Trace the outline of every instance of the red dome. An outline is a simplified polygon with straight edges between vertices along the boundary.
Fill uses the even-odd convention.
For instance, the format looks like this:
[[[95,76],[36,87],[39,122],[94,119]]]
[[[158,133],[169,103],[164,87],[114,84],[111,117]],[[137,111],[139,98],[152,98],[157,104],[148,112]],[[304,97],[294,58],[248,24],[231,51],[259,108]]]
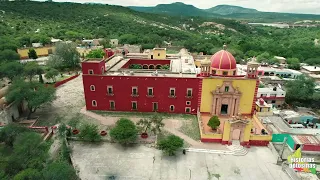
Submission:
[[[233,55],[229,52],[225,50],[220,50],[212,56],[210,60],[211,60],[211,67],[214,69],[218,69],[227,70],[236,69],[236,61]]]

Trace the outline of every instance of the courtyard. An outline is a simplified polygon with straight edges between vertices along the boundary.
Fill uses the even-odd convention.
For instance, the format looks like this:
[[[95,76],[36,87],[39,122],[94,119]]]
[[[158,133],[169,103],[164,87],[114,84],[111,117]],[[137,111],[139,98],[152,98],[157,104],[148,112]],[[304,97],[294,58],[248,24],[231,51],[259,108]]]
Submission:
[[[79,173],[80,178],[84,180],[104,180],[108,179],[131,180],[158,180],[162,179],[169,180],[212,180],[216,179],[223,180],[275,180],[289,180],[286,174],[282,171],[281,166],[276,166],[276,158],[267,147],[251,147],[247,156],[239,156],[216,154],[189,152],[184,156],[181,151],[174,157],[163,156],[161,151],[141,145],[137,145],[132,147],[123,147],[117,144],[104,143],[98,144],[91,144],[74,141],[70,142],[72,150],[73,162]]]

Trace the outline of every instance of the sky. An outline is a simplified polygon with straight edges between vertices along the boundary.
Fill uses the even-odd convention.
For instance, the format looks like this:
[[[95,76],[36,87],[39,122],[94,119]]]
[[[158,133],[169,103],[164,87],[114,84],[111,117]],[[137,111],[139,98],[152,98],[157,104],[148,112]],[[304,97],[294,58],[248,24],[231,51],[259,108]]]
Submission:
[[[184,0],[183,3],[188,4],[194,5],[196,7],[203,9],[207,9],[217,5],[222,5],[222,4],[242,6],[243,7],[256,9],[260,11],[275,12],[290,12],[295,13],[316,14],[320,14],[320,0]],[[167,4],[179,1],[180,0],[52,0],[58,2],[66,2],[66,1],[70,2],[87,3],[85,2],[98,3],[126,6],[154,6],[158,4]]]

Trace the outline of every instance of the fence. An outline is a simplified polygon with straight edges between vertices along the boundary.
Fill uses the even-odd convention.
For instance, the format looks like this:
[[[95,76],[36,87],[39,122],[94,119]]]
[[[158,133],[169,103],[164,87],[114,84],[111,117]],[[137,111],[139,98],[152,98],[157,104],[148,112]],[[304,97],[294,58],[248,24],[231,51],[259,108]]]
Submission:
[[[75,75],[61,81],[55,83],[54,86],[56,88],[64,84],[69,81],[74,79],[80,75],[78,74],[76,75]]]

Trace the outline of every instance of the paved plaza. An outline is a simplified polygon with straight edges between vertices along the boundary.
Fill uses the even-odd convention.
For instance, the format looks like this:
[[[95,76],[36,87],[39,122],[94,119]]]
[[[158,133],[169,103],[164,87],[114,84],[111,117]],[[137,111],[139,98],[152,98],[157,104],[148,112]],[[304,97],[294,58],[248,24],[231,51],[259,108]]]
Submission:
[[[222,180],[289,180],[286,174],[282,171],[280,166],[275,165],[276,159],[267,147],[251,147],[248,154],[244,156],[239,156],[216,154],[189,152],[184,156],[180,151],[176,157],[170,157],[162,156],[161,151],[141,145],[137,145],[132,147],[123,147],[117,144],[104,143],[98,144],[92,144],[80,142],[71,142],[73,163],[79,171],[79,175],[82,180],[106,180],[110,179],[123,180],[213,180],[217,179]]]

